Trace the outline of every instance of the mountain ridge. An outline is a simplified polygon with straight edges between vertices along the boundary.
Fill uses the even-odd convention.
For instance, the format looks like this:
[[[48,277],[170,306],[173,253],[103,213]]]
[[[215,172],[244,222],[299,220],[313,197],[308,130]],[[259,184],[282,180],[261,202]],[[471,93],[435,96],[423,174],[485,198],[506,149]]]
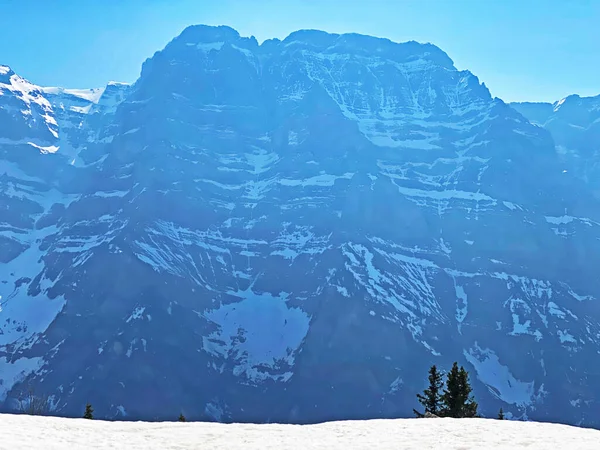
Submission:
[[[553,103],[541,103],[537,104],[527,103],[513,103],[511,106],[537,125],[549,131],[556,143],[556,150],[564,162],[565,169],[574,173],[596,189],[600,185],[597,181],[600,174],[598,163],[598,157],[600,153],[597,143],[600,136],[600,95],[589,97],[584,97],[574,94]]]

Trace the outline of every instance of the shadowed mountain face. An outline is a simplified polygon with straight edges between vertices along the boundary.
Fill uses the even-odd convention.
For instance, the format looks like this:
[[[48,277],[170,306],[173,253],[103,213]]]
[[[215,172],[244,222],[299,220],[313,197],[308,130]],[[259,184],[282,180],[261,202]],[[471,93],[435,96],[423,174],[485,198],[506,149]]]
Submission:
[[[597,269],[600,257],[600,208],[589,184],[565,168],[551,135],[490,94],[472,73],[455,69],[449,57],[434,45],[398,44],[366,36],[303,31],[261,44],[226,27],[190,27],[145,63],[135,85],[110,84],[105,90],[77,91],[33,86],[6,68],[0,68],[0,397],[8,411],[26,384],[50,396],[57,414],[80,415],[86,401],[93,403],[97,416],[172,419],[182,411],[189,420],[312,422],[330,419],[407,416],[415,405],[415,393],[423,389],[429,364],[447,367],[456,359],[468,367],[483,414],[493,415],[501,407],[515,416],[589,424],[595,420],[598,364],[594,362],[600,347]]]
[[[581,97],[577,95],[572,95],[553,104],[547,103],[512,103],[511,106],[521,113],[533,123],[547,129],[551,134],[556,144],[556,150],[565,170],[569,170],[582,179],[592,188],[596,197],[600,199],[600,96],[592,97]]]

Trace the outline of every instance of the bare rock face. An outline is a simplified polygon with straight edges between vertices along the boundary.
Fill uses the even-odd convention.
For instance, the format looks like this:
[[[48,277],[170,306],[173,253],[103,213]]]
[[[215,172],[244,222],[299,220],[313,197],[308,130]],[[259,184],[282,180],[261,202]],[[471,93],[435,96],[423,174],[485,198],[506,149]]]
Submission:
[[[542,127],[549,131],[555,142],[558,155],[564,170],[572,173],[586,182],[596,193],[600,187],[600,127],[600,95],[592,97],[581,97],[577,95],[571,95],[553,103],[511,103],[511,106],[522,114],[533,123]]]
[[[440,417],[430,412],[425,412],[424,417],[425,418],[440,418]]]
[[[366,36],[304,31],[260,44],[226,27],[190,27],[144,64],[139,79],[132,87],[113,83],[100,91],[39,88],[0,65],[0,401],[8,412],[25,383],[51,398],[57,414],[80,416],[86,402],[93,403],[98,418],[172,419],[183,412],[188,420],[302,422],[409,415],[430,365],[449,366],[456,359],[470,371],[475,394],[484,415],[494,415],[500,406],[517,417],[587,424],[599,407],[600,387],[593,377],[600,345],[600,285],[600,203],[584,180],[565,171],[551,135],[497,98],[470,72],[457,70],[442,49],[413,42],[401,44]]]

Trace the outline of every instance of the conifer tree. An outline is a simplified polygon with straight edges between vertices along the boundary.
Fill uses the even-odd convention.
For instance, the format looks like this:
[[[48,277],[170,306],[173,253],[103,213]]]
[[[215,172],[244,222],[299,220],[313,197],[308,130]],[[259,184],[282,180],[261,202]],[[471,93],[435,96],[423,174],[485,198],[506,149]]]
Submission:
[[[500,420],[504,420],[505,418],[504,413],[502,408],[500,408],[498,415],[497,419],[498,418]]]
[[[429,387],[423,391],[423,394],[417,394],[418,401],[424,406],[424,413],[421,413],[414,409],[413,411],[417,417],[424,417],[424,414],[428,412],[437,415],[439,415],[443,406],[442,395],[443,382],[442,375],[437,369],[436,365],[432,365],[429,371]]]
[[[463,417],[478,417],[478,405],[474,398],[472,394],[472,388],[470,384],[468,372],[461,366],[460,371],[461,386],[464,400],[463,409]]]
[[[84,419],[93,419],[93,411],[94,411],[91,404],[89,403],[87,403],[85,408],[85,412],[83,416]]]
[[[181,412],[180,415],[178,419],[179,422],[186,422],[186,418],[185,417]]]
[[[444,405],[442,412],[442,416],[457,418],[476,417],[478,405],[471,394],[472,392],[468,377],[468,373],[461,365],[460,369],[455,361],[452,368],[447,376],[446,385],[442,398]]]

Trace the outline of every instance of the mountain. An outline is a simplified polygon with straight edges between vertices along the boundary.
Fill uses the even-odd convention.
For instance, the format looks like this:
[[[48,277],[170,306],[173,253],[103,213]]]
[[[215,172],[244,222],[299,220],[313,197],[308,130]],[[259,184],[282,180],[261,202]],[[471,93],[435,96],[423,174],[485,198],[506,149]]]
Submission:
[[[0,86],[0,206],[2,211],[0,277],[0,400],[8,412],[26,387],[49,396],[56,414],[80,416],[86,402],[92,402],[97,418],[171,419],[183,412],[188,419],[304,423],[338,419],[408,416],[432,364],[447,368],[457,359],[471,372],[474,390],[484,414],[494,416],[501,406],[509,416],[584,424],[595,424],[599,389],[595,380],[600,331],[596,271],[600,258],[600,208],[590,184],[565,168],[551,134],[490,93],[473,73],[457,70],[446,53],[431,44],[403,43],[354,34],[335,35],[309,29],[260,44],[228,27],[192,26],[144,63],[138,80],[132,86],[112,84],[103,91],[73,91],[33,86],[6,68]]]
[[[556,149],[566,170],[572,171],[588,183],[596,192],[600,187],[600,129],[600,96],[590,97],[581,97],[577,95],[572,95],[552,104],[548,103],[514,103],[510,105],[532,122],[548,130],[551,134],[556,144]]]

